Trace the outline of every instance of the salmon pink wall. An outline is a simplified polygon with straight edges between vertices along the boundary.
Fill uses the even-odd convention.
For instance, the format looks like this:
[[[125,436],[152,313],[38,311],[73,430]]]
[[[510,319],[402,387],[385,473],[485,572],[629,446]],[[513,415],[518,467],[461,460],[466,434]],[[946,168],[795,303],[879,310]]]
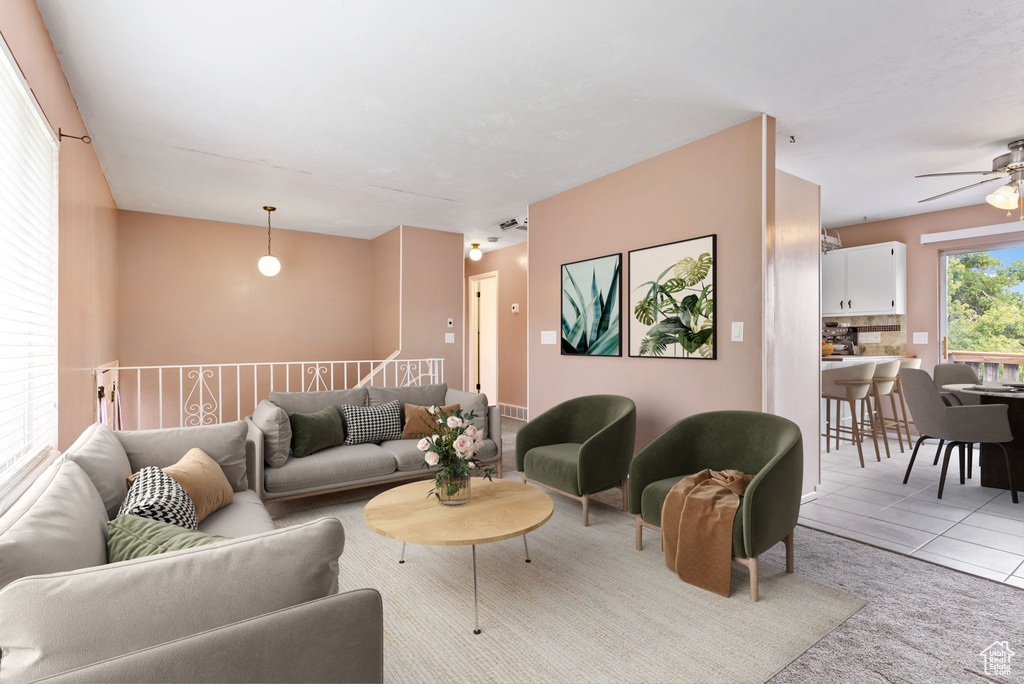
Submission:
[[[401,326],[400,308],[401,290],[401,227],[397,227],[371,240],[372,260],[372,281],[370,294],[372,303],[370,315],[372,326],[372,359],[385,359],[401,348],[400,330]]]
[[[59,159],[58,384],[58,446],[65,449],[95,418],[95,387],[91,368],[115,360],[117,211],[93,147],[74,140],[65,140],[60,147]],[[87,133],[79,111],[36,5],[30,0],[4,0],[0,5],[0,30],[24,74],[52,128],[79,135]]]
[[[498,272],[498,402],[523,407],[527,406],[527,329],[528,311],[527,302],[528,252],[526,242],[485,252],[480,261],[464,260],[467,278],[466,293],[468,299],[468,277],[491,272]],[[513,313],[510,309],[515,302],[519,304],[519,313]],[[469,376],[466,370],[467,383]]]
[[[444,358],[445,383],[458,390],[463,387],[462,369],[463,357],[463,286],[464,266],[462,234],[401,225],[401,241],[402,247],[401,358]],[[454,333],[454,343],[445,343],[445,333]],[[453,318],[453,328],[447,328],[447,318]]]
[[[119,212],[118,288],[118,353],[122,366],[283,361],[364,359],[371,358],[371,298],[366,285],[371,282],[372,250],[371,241],[289,230],[273,231],[273,252],[282,262],[280,274],[266,278],[257,269],[257,260],[265,251],[266,231],[259,227],[126,211]]]
[[[919,238],[923,234],[1017,222],[1018,215],[1008,216],[1006,211],[984,204],[853,225],[838,229],[844,248],[890,241],[898,241],[907,244],[907,329],[908,352],[923,359],[922,368],[930,372],[941,359],[940,316],[940,263],[942,251],[975,248],[980,249],[996,248],[1001,245],[1024,242],[1024,226],[1017,232],[991,236],[932,243],[922,245]],[[928,345],[913,344],[913,332],[928,332]]]
[[[762,245],[768,198],[763,188],[774,181],[774,121],[769,117],[759,117],[529,206],[529,407],[532,418],[567,398],[594,393],[622,394],[636,401],[638,413],[637,446],[645,444],[678,419],[698,412],[720,409],[762,410]],[[628,342],[623,339],[623,358],[561,356],[559,345],[540,345],[541,330],[560,330],[560,264],[620,252],[624,258],[623,317],[628,316],[628,250],[717,233],[717,310],[718,360],[627,358]],[[745,322],[745,342],[729,342],[730,321]]]

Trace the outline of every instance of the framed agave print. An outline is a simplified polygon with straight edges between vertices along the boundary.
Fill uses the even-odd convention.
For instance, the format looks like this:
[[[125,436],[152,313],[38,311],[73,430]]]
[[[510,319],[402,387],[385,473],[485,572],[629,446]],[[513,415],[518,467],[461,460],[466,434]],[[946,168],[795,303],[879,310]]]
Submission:
[[[715,326],[716,268],[716,235],[710,235],[629,252],[629,357],[642,357],[715,359],[717,354]]]
[[[561,355],[608,356],[621,356],[621,253],[561,265]]]

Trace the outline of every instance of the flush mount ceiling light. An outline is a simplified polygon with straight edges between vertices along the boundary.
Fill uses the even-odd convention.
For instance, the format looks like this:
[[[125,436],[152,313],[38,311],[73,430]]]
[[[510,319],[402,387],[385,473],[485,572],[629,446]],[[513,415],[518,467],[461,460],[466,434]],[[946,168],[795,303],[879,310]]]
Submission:
[[[968,175],[986,175],[995,176],[976,183],[921,200],[920,202],[927,202],[989,183],[999,181],[1010,181],[986,197],[986,201],[994,207],[1010,211],[1020,206],[1021,189],[1024,184],[1024,138],[1007,144],[1009,152],[992,159],[992,171],[969,171],[927,174],[916,176],[917,178],[943,176]]]
[[[267,254],[261,257],[258,262],[258,269],[264,275],[270,277],[277,275],[280,271],[281,267],[280,261],[271,254],[271,212],[275,211],[277,207],[269,206],[264,206],[263,210],[267,211],[268,215],[268,230],[267,234],[268,242],[268,250]]]
[[[471,243],[472,248],[469,253],[469,258],[474,261],[479,261],[482,257],[482,251],[479,249],[480,243]]]

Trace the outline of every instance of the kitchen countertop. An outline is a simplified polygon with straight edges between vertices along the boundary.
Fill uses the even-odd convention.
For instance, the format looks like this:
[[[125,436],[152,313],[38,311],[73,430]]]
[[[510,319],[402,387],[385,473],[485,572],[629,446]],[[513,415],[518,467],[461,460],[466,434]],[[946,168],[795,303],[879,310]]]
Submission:
[[[867,360],[888,359],[917,358],[916,355],[899,355],[883,356],[861,355],[831,355],[829,356],[823,356],[820,360],[830,362],[841,362],[847,360],[851,360],[862,359]]]
[[[822,357],[821,362],[821,370],[825,370],[872,361],[877,362],[908,358],[918,358],[914,355],[890,356],[848,355],[836,356],[830,356]]]

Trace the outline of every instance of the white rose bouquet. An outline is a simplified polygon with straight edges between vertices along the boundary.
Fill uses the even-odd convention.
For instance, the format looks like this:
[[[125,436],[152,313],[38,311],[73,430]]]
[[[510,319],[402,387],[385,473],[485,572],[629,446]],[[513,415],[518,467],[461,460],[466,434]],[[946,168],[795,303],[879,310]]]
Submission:
[[[439,466],[434,481],[435,486],[427,495],[433,495],[440,500],[442,491],[448,496],[454,495],[459,489],[458,481],[468,477],[471,471],[477,470],[481,476],[491,480],[494,470],[488,467],[481,467],[477,456],[483,444],[476,427],[469,423],[475,416],[473,412],[463,413],[457,410],[445,413],[434,406],[427,409],[435,419],[436,425],[429,426],[435,433],[423,438],[417,444],[418,449],[424,452],[423,461],[425,467]]]

